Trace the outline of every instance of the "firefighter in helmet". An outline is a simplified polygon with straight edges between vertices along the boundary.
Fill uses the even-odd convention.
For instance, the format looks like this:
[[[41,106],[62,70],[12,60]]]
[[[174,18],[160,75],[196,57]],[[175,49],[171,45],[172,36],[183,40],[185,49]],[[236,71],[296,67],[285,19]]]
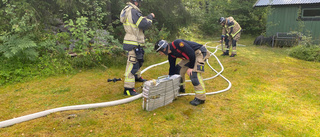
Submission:
[[[225,50],[224,50],[222,55],[225,56],[229,56],[229,51],[231,44],[232,46],[232,52],[230,57],[232,57],[236,56],[236,43],[239,41],[242,29],[238,22],[234,20],[234,18],[233,17],[229,17],[227,18],[221,17],[219,20],[220,25],[221,23],[222,29],[221,41],[225,41],[225,46],[226,46]]]
[[[162,55],[167,55],[170,64],[169,71],[169,75],[180,74],[181,78],[181,83],[179,92],[185,93],[185,74],[187,73],[191,80],[194,87],[195,93],[196,94],[194,100],[190,101],[190,104],[196,106],[204,103],[206,99],[206,95],[205,86],[201,75],[204,71],[205,60],[209,58],[210,54],[206,47],[198,43],[181,39],[177,39],[170,43],[164,40],[159,40],[155,45],[154,50]],[[182,60],[176,65],[176,58],[181,58]]]
[[[130,0],[130,2],[125,3],[127,4],[122,10],[120,14],[120,20],[123,24],[125,32],[126,32],[123,43],[123,49],[127,51],[127,63],[125,72],[124,77],[125,75],[124,84],[124,94],[129,96],[133,96],[138,94],[135,90],[135,82],[142,82],[147,81],[141,77],[140,69],[144,61],[144,53],[143,46],[144,48],[145,38],[144,31],[148,29],[152,24],[152,21],[155,16],[152,12],[147,16],[142,16],[142,13],[139,7],[142,0]]]

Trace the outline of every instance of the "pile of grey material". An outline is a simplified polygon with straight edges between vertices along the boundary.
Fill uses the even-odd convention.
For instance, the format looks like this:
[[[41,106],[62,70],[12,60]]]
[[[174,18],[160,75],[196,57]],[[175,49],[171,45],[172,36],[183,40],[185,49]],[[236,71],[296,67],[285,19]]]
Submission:
[[[179,75],[174,75],[170,77],[166,76],[159,77],[157,80],[151,80],[144,82],[142,95],[143,97],[143,102],[142,106],[144,110],[151,111],[158,108],[166,105],[172,103],[174,99],[176,99],[179,95],[179,89],[181,76]]]

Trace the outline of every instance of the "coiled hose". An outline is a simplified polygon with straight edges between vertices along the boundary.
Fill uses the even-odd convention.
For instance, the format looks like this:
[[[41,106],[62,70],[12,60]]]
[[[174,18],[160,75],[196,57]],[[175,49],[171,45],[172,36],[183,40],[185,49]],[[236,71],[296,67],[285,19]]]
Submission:
[[[0,128],[2,128],[10,126],[19,123],[27,121],[41,117],[57,112],[71,110],[78,110],[85,109],[102,107],[106,107],[118,105],[130,102],[138,99],[142,97],[142,94],[138,94],[138,95],[130,97],[123,99],[107,102],[89,104],[79,105],[61,107],[47,110],[27,115],[7,120],[3,121],[0,122]],[[215,48],[216,50],[210,54],[210,56],[214,56],[218,62],[222,69],[220,72],[216,71],[209,63],[207,59],[207,62],[208,66],[214,71],[217,73],[214,77],[207,78],[203,80],[209,80],[214,78],[218,76],[220,76],[226,80],[229,84],[229,86],[225,89],[219,91],[206,93],[207,95],[218,94],[216,93],[221,93],[230,89],[231,87],[231,82],[223,76],[220,74],[223,72],[224,68],[222,64],[215,54],[217,51],[219,46],[215,47],[212,47],[206,46],[207,42],[205,45],[207,48]],[[163,62],[156,64],[150,66],[141,71],[141,74],[148,70],[148,69],[164,64],[168,62],[168,60]],[[195,93],[187,93],[185,94],[180,94],[179,96],[195,95]],[[185,81],[190,83],[190,80]]]

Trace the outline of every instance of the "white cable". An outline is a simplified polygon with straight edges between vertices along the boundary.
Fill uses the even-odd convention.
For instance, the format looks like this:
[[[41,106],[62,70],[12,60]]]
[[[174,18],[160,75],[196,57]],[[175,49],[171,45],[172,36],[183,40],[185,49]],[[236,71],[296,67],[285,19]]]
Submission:
[[[133,101],[142,97],[142,94],[138,94],[138,95],[119,100],[112,101],[108,102],[99,103],[89,104],[80,105],[70,106],[61,107],[47,110],[31,114],[15,118],[3,121],[0,122],[0,128],[6,127],[19,123],[27,121],[41,117],[48,115],[52,113],[63,111],[72,110],[77,110],[93,108],[101,107],[105,107],[118,105],[126,103]],[[226,89],[214,92],[205,93],[208,95],[220,93],[229,90],[231,87],[231,82],[228,80],[223,76],[221,74],[223,70],[223,67],[221,63],[218,59],[214,54],[217,50],[219,48],[216,48],[215,52],[210,54],[211,55],[213,55],[218,61],[222,69],[220,72],[218,72],[214,69],[211,66],[208,62],[208,60],[207,59],[207,63],[210,67],[213,70],[218,74],[214,76],[203,80],[208,80],[213,78],[219,75],[227,81],[228,81],[229,85]],[[155,64],[150,66],[141,71],[141,74],[148,70],[148,69],[164,64],[168,62],[168,60],[157,64]],[[196,95],[193,93],[189,93],[185,94],[181,94],[178,96],[192,95]],[[212,48],[210,47],[206,46],[209,48]]]

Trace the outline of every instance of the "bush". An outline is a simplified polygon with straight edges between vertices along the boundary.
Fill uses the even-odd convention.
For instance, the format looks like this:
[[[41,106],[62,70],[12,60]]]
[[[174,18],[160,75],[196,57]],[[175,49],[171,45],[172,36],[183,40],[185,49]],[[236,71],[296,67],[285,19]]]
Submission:
[[[316,61],[320,62],[320,46],[318,45],[306,45],[308,46],[302,45],[298,45],[300,46],[293,47],[289,52],[289,56],[300,59],[308,61]]]
[[[77,70],[85,69],[98,68],[120,67],[126,65],[126,58],[124,50],[117,50],[112,52],[116,54],[106,54],[108,53],[97,54],[90,52],[85,56],[70,57],[64,53],[54,53],[48,54],[44,56],[39,57],[35,60],[31,61],[32,60],[20,60],[16,58],[11,58],[9,59],[4,57],[0,57],[0,61],[3,63],[0,66],[0,86],[10,83],[21,82],[27,81],[35,78],[53,76],[63,74],[73,74],[78,72]]]
[[[73,69],[72,66],[68,60],[61,58],[55,57],[54,58],[52,54],[51,55],[39,57],[37,59],[32,61],[28,60],[20,60],[17,58],[10,58],[10,59],[2,57],[0,59],[2,63],[0,67],[0,85],[4,85],[8,83],[21,82],[25,81],[39,77],[43,77],[52,76],[59,74],[64,74],[72,72]]]

